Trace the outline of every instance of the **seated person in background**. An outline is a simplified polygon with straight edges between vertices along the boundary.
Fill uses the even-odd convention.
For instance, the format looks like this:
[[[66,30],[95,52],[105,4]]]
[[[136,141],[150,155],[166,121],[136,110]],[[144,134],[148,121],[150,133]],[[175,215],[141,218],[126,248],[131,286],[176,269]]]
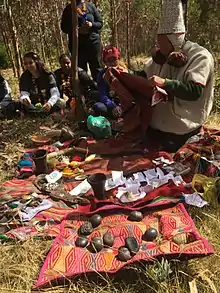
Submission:
[[[13,116],[14,109],[13,104],[13,102],[11,96],[11,90],[8,84],[8,83],[0,73],[0,119],[2,119],[11,116],[9,117]]]
[[[71,57],[66,54],[62,54],[59,59],[59,62],[61,67],[54,72],[54,73],[56,80],[57,85],[60,91],[60,97],[66,101],[67,101],[67,107],[70,108],[71,101],[73,97],[72,89],[71,70]],[[86,100],[92,98],[91,95],[93,96],[95,91],[97,97],[97,86],[96,84],[83,69],[79,68],[78,67],[78,72],[81,89],[82,93],[83,93],[86,99]]]
[[[125,64],[121,61],[120,60],[120,55],[119,51],[116,47],[109,45],[110,46],[106,46],[103,50],[103,63],[105,64],[105,68],[99,72],[97,80],[99,93],[99,101],[93,105],[93,110],[95,115],[100,115],[105,116],[111,118],[120,118],[122,113],[120,105],[115,92],[111,90],[109,85],[104,78],[104,76],[106,72],[109,67],[113,67],[119,70],[123,71],[128,72],[128,70]]]
[[[60,98],[60,94],[58,89],[56,83],[53,73],[47,70],[37,54],[30,52],[24,55],[24,65],[26,69],[22,75],[20,79],[20,100],[24,107],[25,112],[36,112],[38,107],[41,108],[41,111],[48,113],[57,109],[61,108],[65,108],[66,104],[64,100]]]
[[[61,67],[54,72],[55,77],[57,86],[60,92],[60,98],[65,100],[66,102],[67,107],[70,108],[70,103],[72,98],[72,94],[71,75],[71,62],[70,58],[66,54],[62,54],[59,58],[59,62]]]
[[[168,102],[155,105],[150,123],[150,128],[148,132],[152,138],[156,139],[164,150],[174,152],[184,144],[192,136],[198,133],[211,112],[213,101],[213,92],[214,64],[212,55],[208,50],[195,43],[185,40],[185,29],[182,0],[163,0],[162,15],[157,36],[158,49],[155,55],[146,62],[144,70],[149,81],[152,86],[157,86],[165,90],[169,94],[169,98]]]

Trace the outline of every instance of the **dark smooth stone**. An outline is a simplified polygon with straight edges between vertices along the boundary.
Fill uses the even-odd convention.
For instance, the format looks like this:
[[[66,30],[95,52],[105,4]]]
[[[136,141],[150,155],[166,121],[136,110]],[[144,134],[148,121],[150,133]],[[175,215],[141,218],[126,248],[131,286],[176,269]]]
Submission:
[[[154,241],[158,236],[158,231],[154,228],[150,228],[148,229],[147,229],[143,236],[143,240],[148,241]]]
[[[143,219],[143,214],[141,212],[137,211],[132,211],[129,216],[128,219],[128,220],[133,221],[139,222],[140,221]]]
[[[125,239],[125,244],[126,246],[129,250],[132,255],[134,255],[139,251],[140,247],[135,237],[129,237]]]
[[[106,247],[112,247],[114,243],[115,238],[114,237],[112,233],[108,233],[108,232],[104,234],[103,238],[103,242]]]
[[[95,215],[91,216],[89,220],[93,227],[93,228],[97,227],[101,224],[102,220],[102,217],[98,214],[93,214]]]
[[[129,248],[124,247],[120,247],[118,251],[118,259],[122,261],[126,262],[131,259],[131,255],[129,250],[127,249]]]
[[[75,245],[78,247],[82,247],[82,248],[86,247],[88,243],[88,239],[85,237],[78,237],[75,242]]]
[[[91,239],[91,244],[90,242],[92,252],[96,253],[101,251],[103,248],[103,243],[102,238],[98,237],[95,237]]]
[[[91,223],[89,222],[85,222],[87,223],[82,224],[79,229],[78,232],[79,235],[83,235],[87,236],[91,234],[93,232],[93,228]]]

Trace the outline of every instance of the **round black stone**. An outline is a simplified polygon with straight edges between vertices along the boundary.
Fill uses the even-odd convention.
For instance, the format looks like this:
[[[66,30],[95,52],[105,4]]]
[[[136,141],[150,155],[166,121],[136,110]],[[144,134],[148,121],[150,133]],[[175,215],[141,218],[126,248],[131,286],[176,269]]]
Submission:
[[[103,238],[103,242],[106,247],[112,247],[114,243],[115,238],[114,237],[112,233],[108,233],[108,232],[104,234]]]
[[[143,240],[148,241],[154,241],[158,236],[158,231],[154,228],[150,228],[148,229],[147,229],[143,236]]]
[[[97,227],[101,224],[102,220],[102,217],[98,214],[94,214],[89,220],[93,227],[93,228]]]
[[[93,232],[93,228],[91,223],[89,222],[85,222],[87,223],[82,224],[79,229],[78,232],[79,235],[83,235],[87,236],[91,234]]]
[[[75,242],[75,245],[78,247],[82,247],[82,248],[86,247],[88,243],[88,239],[85,237],[78,237]]]
[[[98,237],[93,237],[91,240],[90,245],[91,251],[95,253],[100,252],[103,248],[103,243],[102,238]]]
[[[137,211],[132,211],[129,216],[128,219],[128,220],[133,221],[139,222],[140,221],[143,219],[143,214],[141,212]]]
[[[129,250],[132,256],[133,255],[134,255],[139,251],[140,247],[135,237],[129,237],[125,239],[125,244],[126,246]]]
[[[118,251],[118,259],[122,261],[126,262],[131,259],[131,255],[129,250],[127,249],[129,248],[124,247],[120,247]]]

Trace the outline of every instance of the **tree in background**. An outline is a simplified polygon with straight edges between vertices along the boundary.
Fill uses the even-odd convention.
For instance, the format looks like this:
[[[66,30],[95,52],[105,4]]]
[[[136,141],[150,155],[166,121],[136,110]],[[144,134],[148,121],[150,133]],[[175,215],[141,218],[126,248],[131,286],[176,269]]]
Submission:
[[[0,68],[5,69],[9,67],[10,67],[10,63],[8,57],[5,47],[3,43],[0,43]]]
[[[14,70],[14,74],[18,76],[21,72],[21,57],[25,52],[33,50],[42,56],[42,58],[51,68],[57,60],[60,53],[67,51],[66,36],[61,33],[60,26],[60,20],[62,11],[66,4],[66,0],[37,0],[33,1],[27,0],[7,0],[5,9],[1,9],[0,16],[1,23],[0,32],[0,39],[4,44],[9,57],[10,63]],[[111,42],[119,46],[122,56],[128,58],[142,54],[146,55],[150,54],[156,33],[157,23],[161,5],[161,0],[101,0],[99,1],[94,1],[101,11],[104,21],[104,27],[102,31],[102,39],[104,44]],[[220,0],[190,0],[188,3],[188,36],[192,41],[196,41],[210,50],[216,55],[216,62],[220,51],[220,42],[219,38],[220,32]]]

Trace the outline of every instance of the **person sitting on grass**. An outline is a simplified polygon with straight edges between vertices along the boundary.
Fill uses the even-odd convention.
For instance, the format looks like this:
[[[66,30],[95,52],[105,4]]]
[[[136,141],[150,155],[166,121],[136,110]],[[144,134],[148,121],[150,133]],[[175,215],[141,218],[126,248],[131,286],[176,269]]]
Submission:
[[[120,118],[122,114],[122,111],[116,93],[112,91],[109,85],[104,78],[104,76],[108,68],[113,67],[119,70],[123,71],[128,72],[128,70],[125,64],[121,61],[120,60],[120,54],[119,50],[115,47],[111,45],[107,45],[103,50],[102,56],[104,65],[105,65],[105,68],[99,72],[97,80],[99,93],[99,101],[94,104],[92,108],[94,115],[98,116],[101,115],[110,118]]]
[[[47,70],[37,54],[33,52],[30,52],[24,55],[24,64],[25,70],[22,75],[20,79],[20,101],[24,107],[24,111],[28,113],[33,112],[38,112],[40,107],[40,112],[50,113],[56,110],[65,108],[66,104],[64,100],[60,99],[60,95],[53,73]]]
[[[59,62],[61,67],[54,72],[54,73],[56,80],[57,85],[60,91],[60,97],[66,101],[67,101],[67,108],[70,108],[71,102],[73,98],[72,88],[71,61],[71,57],[67,54],[62,54],[59,58]],[[78,68],[78,72],[81,90],[82,94],[85,96],[86,101],[92,99],[94,95],[98,95],[97,89],[97,85],[96,84],[84,70],[80,68]]]
[[[214,87],[214,62],[211,53],[206,49],[198,44],[185,39],[185,29],[182,0],[163,0],[162,12],[157,35],[157,41],[158,47],[154,55],[147,62],[144,67],[144,70],[148,79],[148,83],[153,87],[160,87],[168,93],[168,102],[158,104],[154,107],[148,133],[149,140],[153,139],[158,141],[163,149],[167,151],[174,152],[178,150],[190,137],[200,132],[201,127],[208,117],[211,111],[214,97],[213,93]]]
[[[11,97],[11,90],[8,83],[2,75],[0,73],[0,119],[11,117],[15,114],[15,107],[13,101]]]

